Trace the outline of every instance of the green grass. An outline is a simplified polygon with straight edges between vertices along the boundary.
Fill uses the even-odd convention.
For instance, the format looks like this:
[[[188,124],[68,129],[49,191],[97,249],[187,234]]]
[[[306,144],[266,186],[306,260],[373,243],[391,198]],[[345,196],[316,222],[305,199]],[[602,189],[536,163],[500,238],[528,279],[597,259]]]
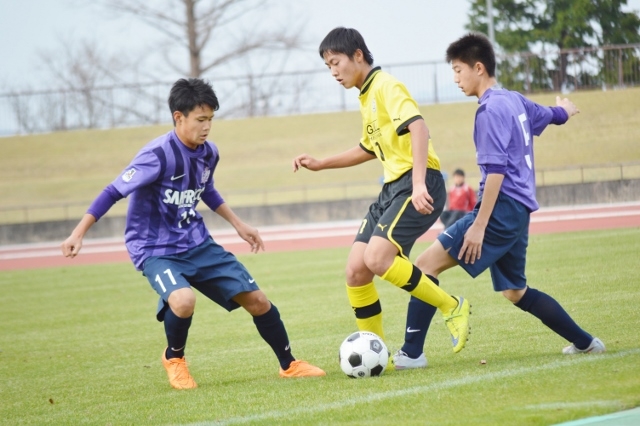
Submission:
[[[356,328],[343,288],[343,269],[348,249],[271,253],[240,257],[279,309],[287,326],[295,355],[323,367],[329,375],[320,379],[284,380],[277,377],[277,362],[244,311],[227,313],[200,296],[188,346],[189,367],[201,387],[192,391],[174,391],[169,386],[159,358],[165,344],[162,325],[154,320],[156,297],[144,278],[128,264],[0,272],[0,323],[4,327],[0,337],[0,419],[7,424],[118,424],[155,425],[220,421],[229,424],[437,424],[441,425],[488,424],[545,425],[640,406],[640,347],[637,334],[640,318],[637,278],[639,274],[640,229],[531,236],[527,276],[531,285],[556,297],[582,326],[605,341],[607,354],[569,357],[559,354],[565,342],[533,318],[512,306],[492,290],[488,273],[473,281],[458,269],[441,274],[442,286],[450,292],[467,296],[473,305],[471,341],[462,353],[453,355],[442,320],[434,320],[425,350],[430,364],[426,370],[398,372],[390,370],[381,378],[350,380],[338,369],[337,352],[341,340]],[[396,349],[402,344],[407,295],[385,283],[379,283],[388,347]],[[416,255],[426,246],[422,244],[413,249]]]
[[[321,157],[344,151],[358,143],[361,133],[359,112],[355,112],[234,120],[214,120],[211,138],[220,146],[221,162],[216,174],[216,184],[231,205],[252,205],[376,195],[379,189],[378,180],[383,172],[377,160],[354,168],[315,173],[304,171],[293,175],[290,164],[293,157],[304,152]],[[116,177],[144,143],[169,130],[170,126],[80,131],[0,138],[0,199],[12,201],[7,205],[32,207],[29,212],[14,211],[12,217],[3,218],[0,211],[0,222],[45,220],[53,218],[80,216],[99,191]],[[547,130],[536,142],[536,168],[541,169],[572,166],[628,162],[640,158],[640,125],[640,88],[617,91],[578,92],[570,95],[583,112],[564,126]],[[477,106],[476,102],[422,106],[425,119],[431,131],[434,145],[446,172],[462,166],[468,173],[470,182],[477,182],[478,175],[472,138],[473,119]],[[545,183],[573,181],[579,177],[579,171],[545,173]],[[595,176],[586,176],[587,180],[617,178],[619,171],[614,168],[610,171],[595,171]],[[39,213],[35,206],[78,203],[68,209],[47,209]],[[533,100],[549,105],[554,104],[555,94],[531,96]],[[640,166],[625,171],[627,177],[640,177]],[[360,185],[350,189],[343,186],[345,182],[356,182]],[[122,214],[125,206],[116,206],[114,212]],[[352,90],[347,96],[358,96]],[[326,188],[321,185],[339,185]]]

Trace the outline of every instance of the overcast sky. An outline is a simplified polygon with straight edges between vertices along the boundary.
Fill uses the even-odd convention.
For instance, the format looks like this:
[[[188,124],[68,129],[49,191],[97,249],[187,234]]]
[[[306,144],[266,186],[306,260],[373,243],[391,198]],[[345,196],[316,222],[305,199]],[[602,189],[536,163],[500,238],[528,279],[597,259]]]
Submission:
[[[315,53],[315,49],[327,32],[336,26],[342,25],[356,28],[363,34],[378,63],[410,62],[442,59],[447,45],[456,38],[463,34],[468,6],[468,0],[427,1],[418,0],[271,0],[272,6],[266,14],[267,21],[291,21],[302,15],[306,21],[305,37],[311,41],[309,61],[300,65],[304,69],[316,69],[324,66]],[[38,81],[41,75],[37,52],[60,49],[60,39],[84,38],[97,41],[99,45],[113,52],[124,51],[139,51],[158,38],[158,34],[130,18],[115,19],[95,6],[81,6],[90,2],[67,0],[0,0],[0,57],[2,61],[0,68],[0,88],[12,87],[16,89],[28,83],[33,88],[47,87],[46,82]]]
[[[338,25],[354,27],[362,33],[378,64],[435,60],[442,60],[448,44],[465,33],[464,26],[467,21],[469,0],[271,0],[272,7],[264,14],[265,22],[295,22],[301,15],[306,20],[305,35],[311,42],[308,59],[295,68],[300,69],[317,69],[324,66],[314,50],[329,30]],[[158,38],[158,34],[129,17],[117,19],[87,0],[0,0],[0,93],[9,89],[18,90],[26,85],[32,88],[45,88],[49,85],[42,79],[43,75],[37,55],[39,51],[54,51],[60,48],[60,40],[86,39],[96,41],[102,48],[114,52],[140,52]],[[630,9],[640,10],[640,0],[629,0]],[[168,70],[166,75],[160,70],[164,80],[172,80],[176,75]]]

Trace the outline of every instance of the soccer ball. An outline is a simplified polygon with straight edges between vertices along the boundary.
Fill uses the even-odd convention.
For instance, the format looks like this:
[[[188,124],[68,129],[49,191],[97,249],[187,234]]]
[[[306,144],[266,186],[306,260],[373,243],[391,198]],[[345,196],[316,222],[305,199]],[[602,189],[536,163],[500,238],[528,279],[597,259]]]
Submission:
[[[382,339],[374,333],[370,332],[355,332],[349,336],[342,342],[339,352],[339,360],[342,371],[348,376],[352,378],[363,378],[382,375],[387,367],[389,356],[388,350]]]

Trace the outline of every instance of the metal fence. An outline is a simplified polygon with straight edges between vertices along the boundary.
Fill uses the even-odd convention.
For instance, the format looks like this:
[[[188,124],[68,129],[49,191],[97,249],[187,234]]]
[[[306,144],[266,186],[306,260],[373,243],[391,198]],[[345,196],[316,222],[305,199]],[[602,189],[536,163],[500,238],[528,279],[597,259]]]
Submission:
[[[173,82],[153,82],[114,86],[77,88],[73,90],[52,90],[0,93],[0,136],[88,128],[106,128],[165,123],[171,122],[165,99]],[[528,93],[551,91],[640,86],[640,44],[515,54],[503,56],[498,61],[499,82],[508,88]],[[326,69],[308,71],[225,77],[207,76],[212,82],[220,100],[221,107],[218,116],[231,118],[356,110],[358,106],[357,96],[347,92],[330,77]],[[403,81],[419,104],[430,104],[460,101],[467,99],[453,83],[449,64],[441,61],[382,65],[384,69]]]
[[[296,186],[267,189],[253,189],[230,191],[223,193],[226,202],[235,207],[250,206],[264,206],[294,203],[303,203],[319,201],[330,201],[376,197],[380,190],[380,181],[350,182],[308,186]],[[623,163],[540,169],[536,171],[538,187],[564,184],[571,184],[632,179],[640,179],[640,162]],[[31,223],[43,221],[77,219],[84,214],[91,201],[52,204],[4,207],[0,207],[0,224],[15,223]],[[126,199],[115,205],[107,214],[120,217],[126,213],[127,203]],[[469,182],[477,182],[480,176],[469,173],[467,177]]]

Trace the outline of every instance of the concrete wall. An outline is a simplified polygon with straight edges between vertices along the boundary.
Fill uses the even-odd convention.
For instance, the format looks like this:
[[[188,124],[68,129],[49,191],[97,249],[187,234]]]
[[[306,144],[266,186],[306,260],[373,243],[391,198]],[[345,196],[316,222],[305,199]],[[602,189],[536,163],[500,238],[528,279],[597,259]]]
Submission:
[[[243,220],[255,226],[260,226],[360,219],[364,216],[372,199],[357,199],[311,203],[252,207],[239,207],[233,209]],[[542,207],[637,201],[640,200],[640,180],[623,180],[616,181],[538,187],[537,198]],[[63,241],[77,224],[78,219],[73,220],[19,224],[0,225],[0,245],[18,244],[36,242]],[[113,217],[106,215],[89,232],[88,238],[122,237],[124,233],[125,217]],[[231,228],[228,224],[214,213],[204,210],[203,215],[210,229]]]

